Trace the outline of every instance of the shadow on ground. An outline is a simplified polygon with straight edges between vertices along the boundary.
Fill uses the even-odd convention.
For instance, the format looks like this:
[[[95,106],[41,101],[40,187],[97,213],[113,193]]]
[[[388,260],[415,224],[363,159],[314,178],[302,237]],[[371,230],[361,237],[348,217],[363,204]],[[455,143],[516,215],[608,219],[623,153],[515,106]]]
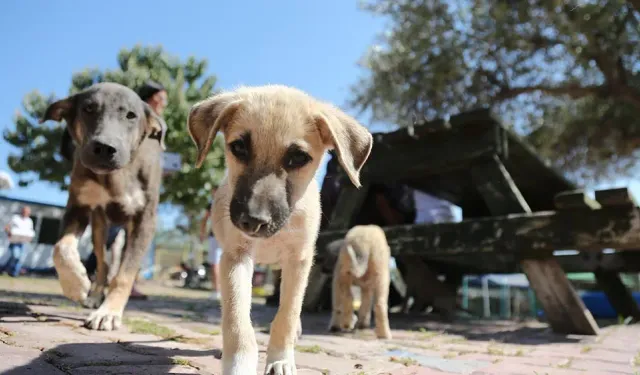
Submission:
[[[45,351],[35,359],[27,363],[16,367],[2,373],[4,375],[51,374],[71,374],[80,373],[84,375],[93,374],[99,375],[118,374],[147,374],[151,375],[170,374],[207,374],[186,361],[178,359],[176,357],[205,357],[210,356],[219,359],[222,352],[218,349],[189,350],[174,348],[165,348],[148,345],[160,343],[161,341],[149,342],[88,343],[78,343],[62,344]]]

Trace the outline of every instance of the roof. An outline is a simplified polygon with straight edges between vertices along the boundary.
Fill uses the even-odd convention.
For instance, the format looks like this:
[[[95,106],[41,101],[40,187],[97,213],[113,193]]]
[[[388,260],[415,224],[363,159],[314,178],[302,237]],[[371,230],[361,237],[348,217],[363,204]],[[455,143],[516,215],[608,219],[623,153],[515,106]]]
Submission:
[[[32,205],[36,205],[50,207],[54,207],[58,208],[63,209],[66,207],[64,205],[60,205],[42,202],[35,201],[16,198],[7,197],[7,196],[0,195],[0,201],[4,201],[15,202]]]

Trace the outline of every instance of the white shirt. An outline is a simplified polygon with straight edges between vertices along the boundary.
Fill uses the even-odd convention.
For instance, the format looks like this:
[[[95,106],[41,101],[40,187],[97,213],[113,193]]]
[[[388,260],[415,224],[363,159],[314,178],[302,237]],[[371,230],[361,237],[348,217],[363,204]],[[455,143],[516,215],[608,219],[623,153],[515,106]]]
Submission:
[[[29,217],[24,217],[21,215],[13,215],[10,222],[10,237],[9,239],[11,243],[19,243],[30,242],[35,235],[34,227],[32,219]]]
[[[416,216],[415,223],[428,223],[447,222],[454,221],[452,206],[449,202],[445,201],[424,193],[418,190],[414,190],[414,196],[417,214]]]

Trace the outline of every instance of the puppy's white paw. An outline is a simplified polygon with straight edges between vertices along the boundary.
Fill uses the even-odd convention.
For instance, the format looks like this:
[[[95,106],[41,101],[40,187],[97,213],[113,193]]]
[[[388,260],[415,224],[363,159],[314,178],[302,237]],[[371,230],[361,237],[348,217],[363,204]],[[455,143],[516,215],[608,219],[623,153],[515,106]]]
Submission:
[[[258,353],[249,353],[237,354],[230,356],[230,358],[225,357],[223,352],[222,364],[223,370],[222,375],[236,375],[255,374],[257,370],[258,362]]]
[[[120,328],[122,319],[122,312],[109,310],[108,308],[102,307],[97,310],[91,313],[85,321],[85,327],[94,330],[102,330],[107,331],[116,330]]]
[[[71,300],[82,303],[87,297],[91,287],[91,282],[88,277],[77,250],[77,240],[64,238],[56,244],[53,256],[54,263],[64,295]]]
[[[288,351],[277,353],[268,353],[267,358],[267,363],[265,369],[264,375],[296,375],[297,373],[293,351],[294,350],[286,350]]]

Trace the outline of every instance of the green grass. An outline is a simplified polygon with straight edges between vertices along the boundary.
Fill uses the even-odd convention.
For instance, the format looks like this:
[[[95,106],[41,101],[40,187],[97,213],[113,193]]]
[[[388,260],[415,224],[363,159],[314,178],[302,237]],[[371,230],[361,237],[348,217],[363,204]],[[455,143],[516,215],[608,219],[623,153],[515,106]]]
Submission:
[[[573,358],[570,358],[563,361],[557,365],[558,368],[567,369],[568,369],[571,367],[573,360]]]
[[[406,357],[390,357],[390,362],[403,364],[406,367],[414,365],[418,365],[418,362],[414,359]]]
[[[182,358],[172,358],[172,363],[175,365],[179,365],[193,367],[190,361],[186,359]]]
[[[201,333],[206,335],[217,336],[221,334],[221,333],[220,329],[212,329],[202,328],[198,328],[194,330],[197,331],[195,332]]]
[[[157,336],[168,339],[177,336],[175,331],[167,327],[147,320],[139,319],[126,319],[125,323],[129,328],[132,333],[149,334]]]
[[[321,347],[317,345],[307,346],[303,346],[300,345],[296,346],[296,351],[304,353],[311,353],[315,354],[319,353],[323,351]]]

